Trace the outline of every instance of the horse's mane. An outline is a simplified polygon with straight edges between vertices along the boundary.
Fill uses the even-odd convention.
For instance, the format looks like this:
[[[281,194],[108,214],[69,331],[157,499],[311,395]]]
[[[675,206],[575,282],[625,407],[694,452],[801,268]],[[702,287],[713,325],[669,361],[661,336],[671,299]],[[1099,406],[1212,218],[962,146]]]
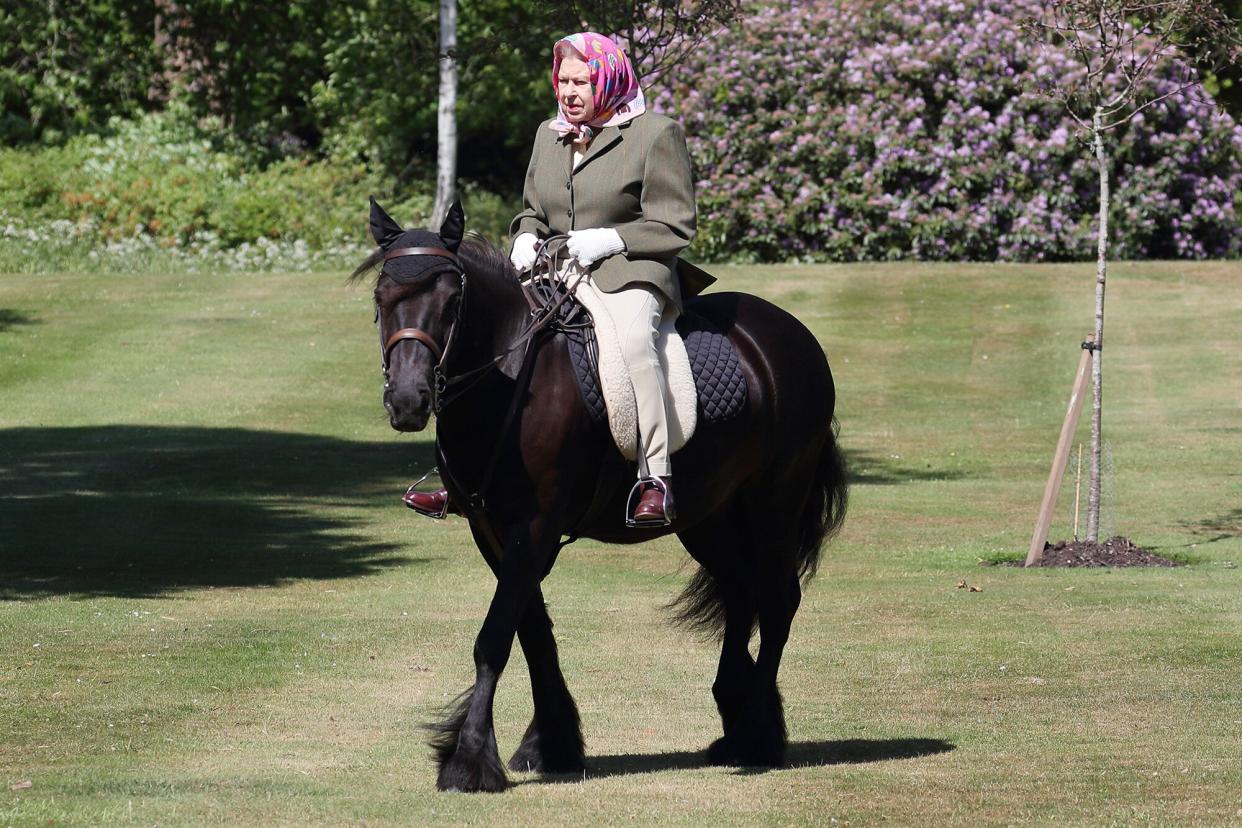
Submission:
[[[467,270],[474,274],[516,281],[516,275],[508,258],[502,250],[483,236],[473,231],[468,231],[457,252]],[[377,283],[381,272],[385,250],[377,246],[374,251],[363,260],[347,279],[347,283],[354,284],[358,282],[369,272],[374,271],[374,278]]]
[[[458,249],[459,256],[463,258],[468,270],[474,273],[482,273],[516,283],[518,276],[509,258],[502,249],[477,232],[469,231]]]

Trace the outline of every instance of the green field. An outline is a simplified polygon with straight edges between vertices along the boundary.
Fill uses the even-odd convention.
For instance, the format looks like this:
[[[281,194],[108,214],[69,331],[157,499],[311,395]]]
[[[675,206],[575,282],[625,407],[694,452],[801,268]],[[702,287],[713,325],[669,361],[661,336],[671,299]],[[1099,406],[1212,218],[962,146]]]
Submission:
[[[472,680],[471,646],[491,594],[491,578],[460,519],[434,524],[403,509],[397,495],[429,462],[428,437],[391,433],[382,406],[368,291],[343,287],[342,273],[197,275],[57,274],[0,279],[0,825],[841,824],[1242,824],[1242,452],[1242,264],[1146,263],[1113,267],[1105,357],[1106,431],[1111,450],[1107,527],[1190,565],[1169,570],[1024,570],[979,563],[1025,552],[1083,338],[1091,326],[1093,265],[892,265],[719,268],[721,285],[759,293],[794,311],[824,343],[838,383],[842,437],[854,474],[850,516],[802,604],[781,670],[793,767],[765,772],[704,767],[699,753],[719,732],[710,690],[718,648],[671,629],[661,608],[691,571],[675,540],[622,549],[584,542],[567,549],[545,586],[569,684],[580,703],[591,770],[584,780],[517,775],[503,796],[440,795],[419,726]],[[498,738],[507,759],[531,715],[525,666],[516,650],[497,697]],[[1070,534],[1069,486],[1051,535]]]

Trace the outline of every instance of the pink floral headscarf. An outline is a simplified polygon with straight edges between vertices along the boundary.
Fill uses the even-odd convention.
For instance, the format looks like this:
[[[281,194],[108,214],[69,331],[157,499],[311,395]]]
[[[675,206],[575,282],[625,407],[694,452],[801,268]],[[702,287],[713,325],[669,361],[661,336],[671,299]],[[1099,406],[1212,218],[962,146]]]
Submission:
[[[621,124],[640,116],[645,110],[645,100],[629,58],[610,38],[594,32],[584,32],[564,37],[554,45],[552,76],[553,89],[558,101],[558,114],[549,126],[561,136],[572,135],[575,140],[590,139],[600,128]],[[594,116],[589,123],[578,124],[569,120],[559,100],[557,90],[562,59],[559,48],[562,43],[569,45],[588,65],[593,92]]]

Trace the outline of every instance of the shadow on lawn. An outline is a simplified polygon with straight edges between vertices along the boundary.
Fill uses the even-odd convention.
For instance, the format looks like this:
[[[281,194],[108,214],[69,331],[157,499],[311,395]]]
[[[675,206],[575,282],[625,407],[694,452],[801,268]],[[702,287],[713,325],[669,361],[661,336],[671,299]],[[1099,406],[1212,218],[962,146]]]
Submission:
[[[359,533],[359,522],[340,517],[334,508],[381,502],[398,509],[397,496],[414,471],[433,464],[427,443],[356,442],[304,434],[195,427],[100,426],[71,428],[24,428],[0,430],[0,600],[54,595],[151,597],[186,588],[272,586],[289,580],[356,577],[412,561],[395,544],[377,542]]]
[[[1217,516],[1194,522],[1188,521],[1182,524],[1196,536],[1195,544],[1205,544],[1242,537],[1242,508],[1238,508]]]
[[[38,324],[38,320],[23,313],[12,309],[0,308],[0,333],[3,333],[9,329],[17,326]]]
[[[786,768],[858,764],[914,758],[948,752],[955,749],[955,744],[940,739],[912,738],[906,739],[851,740],[791,742],[788,747]],[[672,751],[664,753],[615,755],[588,757],[586,779],[592,779],[666,771],[695,769],[708,767],[705,751]],[[536,784],[583,781],[580,775],[549,775],[530,781]],[[746,767],[735,770],[742,775],[765,773],[783,768]]]
[[[918,468],[891,456],[887,457],[867,452],[851,451],[845,450],[849,480],[851,484],[864,485],[895,485],[912,482],[961,480],[968,476],[967,472],[959,469],[931,468]]]

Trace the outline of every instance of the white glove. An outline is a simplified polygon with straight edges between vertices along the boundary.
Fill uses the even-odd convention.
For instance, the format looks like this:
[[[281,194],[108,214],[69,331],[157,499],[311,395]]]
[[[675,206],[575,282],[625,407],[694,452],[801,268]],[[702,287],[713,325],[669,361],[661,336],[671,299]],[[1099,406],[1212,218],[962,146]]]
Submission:
[[[521,233],[514,241],[510,257],[510,261],[519,272],[530,270],[536,260],[536,251],[537,237],[531,233]]]
[[[570,231],[568,235],[567,249],[571,256],[577,258],[581,266],[588,267],[594,263],[617,253],[625,252],[626,245],[614,228],[595,228],[584,230]]]

